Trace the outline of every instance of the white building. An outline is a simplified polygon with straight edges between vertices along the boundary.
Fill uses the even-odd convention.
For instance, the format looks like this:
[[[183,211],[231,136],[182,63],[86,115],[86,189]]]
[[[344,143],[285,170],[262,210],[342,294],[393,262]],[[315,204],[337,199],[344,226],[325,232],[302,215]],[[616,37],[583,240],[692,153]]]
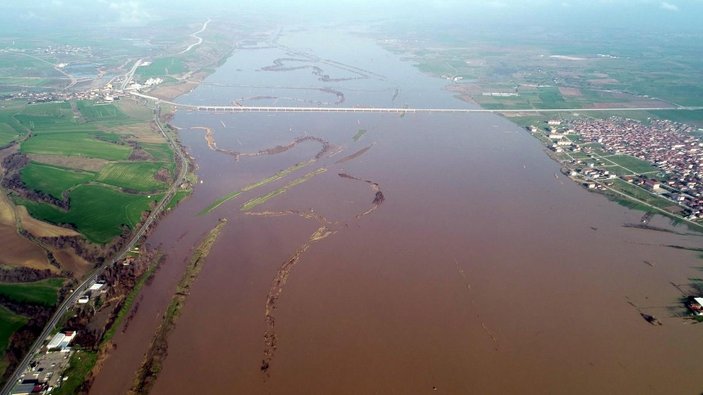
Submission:
[[[68,331],[64,333],[59,332],[51,339],[47,346],[47,351],[53,351],[58,350],[62,352],[66,352],[70,351],[68,346],[75,337],[77,333],[76,331]]]

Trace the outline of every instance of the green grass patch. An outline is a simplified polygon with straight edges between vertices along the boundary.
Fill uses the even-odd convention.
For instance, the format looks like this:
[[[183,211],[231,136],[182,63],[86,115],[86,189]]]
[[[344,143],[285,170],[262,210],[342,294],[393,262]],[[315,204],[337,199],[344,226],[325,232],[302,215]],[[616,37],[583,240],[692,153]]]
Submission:
[[[147,192],[164,190],[167,186],[163,182],[156,180],[154,176],[158,170],[164,167],[164,163],[146,162],[117,162],[115,163],[109,163],[102,168],[98,175],[97,180],[103,183],[137,191]]]
[[[655,115],[660,118],[669,120],[677,122],[694,124],[699,127],[703,127],[703,111],[697,110],[699,111],[652,111],[651,113]]]
[[[614,155],[603,158],[605,162],[610,161],[615,163],[638,174],[659,171],[659,169],[654,166],[650,163],[628,155]]]
[[[188,196],[190,195],[191,191],[189,190],[180,190],[175,193],[175,194],[171,200],[166,207],[167,210],[170,210],[174,208],[184,199]]]
[[[141,147],[147,152],[154,157],[154,159],[158,161],[171,162],[173,161],[173,152],[169,144],[165,143],[141,143]]]
[[[161,77],[169,75],[181,74],[186,72],[186,67],[184,62],[178,58],[172,57],[168,57],[164,58],[156,59],[148,66],[139,67],[136,72],[137,75],[144,79],[155,77]]]
[[[93,133],[78,132],[74,133],[64,133],[38,134],[23,142],[20,149],[23,153],[46,154],[73,156],[80,156],[104,159],[109,160],[126,160],[129,156],[132,149],[128,146],[115,144],[97,139],[100,133]]]
[[[0,283],[0,295],[14,301],[22,303],[35,304],[47,306],[55,306],[58,300],[58,292],[65,280],[58,278],[51,278],[34,282],[24,283]]]
[[[52,395],[70,395],[78,393],[78,390],[94,367],[98,356],[97,352],[90,351],[78,350],[71,356],[68,369],[64,372],[64,376],[69,378],[58,387],[52,391]]]
[[[19,137],[19,133],[12,127],[8,124],[0,121],[0,147],[10,144],[14,141]]]
[[[63,192],[78,185],[89,182],[96,177],[95,173],[84,171],[71,170],[53,166],[32,162],[23,168],[20,172],[21,179],[28,188],[48,194],[62,200]]]
[[[30,214],[35,218],[55,224],[70,224],[91,241],[97,243],[105,243],[122,233],[122,227],[126,226],[133,229],[140,221],[142,213],[150,208],[151,203],[158,202],[162,195],[152,195],[150,199],[146,196],[124,193],[112,188],[93,185],[82,185],[77,187],[70,193],[71,209],[66,212],[48,204],[19,199],[17,204],[26,206]]]
[[[118,107],[113,104],[99,104],[89,101],[77,101],[76,106],[83,117],[87,122],[106,121],[110,121],[112,122],[117,121],[124,123],[130,120],[128,116],[118,109]]]
[[[3,355],[8,346],[11,337],[14,333],[28,322],[28,318],[21,315],[16,314],[0,304],[0,355]]]
[[[665,209],[676,205],[675,203],[651,193],[648,191],[638,186],[619,179],[615,179],[612,188],[643,202],[662,209]]]

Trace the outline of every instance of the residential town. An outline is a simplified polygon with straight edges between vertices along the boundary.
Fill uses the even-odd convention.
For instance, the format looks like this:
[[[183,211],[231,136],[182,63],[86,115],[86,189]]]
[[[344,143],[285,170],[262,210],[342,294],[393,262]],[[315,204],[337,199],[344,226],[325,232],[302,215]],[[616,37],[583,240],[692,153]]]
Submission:
[[[580,118],[566,121],[548,120],[545,134],[551,142],[550,148],[556,153],[564,153],[568,161],[571,176],[579,176],[588,180],[598,180],[619,178],[631,184],[636,185],[661,198],[669,200],[676,209],[666,210],[690,220],[699,220],[703,218],[703,181],[701,173],[703,166],[703,143],[695,134],[696,128],[683,124],[666,120],[650,119],[645,122],[617,117],[604,119]],[[631,171],[625,166],[617,166],[607,158],[627,155],[652,164],[654,171],[641,172]],[[585,182],[589,189],[606,189],[602,184],[594,182]],[[628,171],[617,173],[612,171],[613,166]],[[531,130],[534,134],[538,129],[533,126]]]

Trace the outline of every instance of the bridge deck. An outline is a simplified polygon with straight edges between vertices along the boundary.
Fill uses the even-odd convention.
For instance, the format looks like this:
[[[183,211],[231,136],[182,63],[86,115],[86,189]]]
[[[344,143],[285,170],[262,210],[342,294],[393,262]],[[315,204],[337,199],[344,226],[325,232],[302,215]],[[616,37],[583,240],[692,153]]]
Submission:
[[[681,106],[667,107],[634,107],[612,108],[574,108],[540,109],[536,108],[520,109],[496,109],[474,108],[394,108],[372,107],[289,107],[267,106],[219,106],[183,104],[161,99],[136,92],[129,92],[134,96],[157,102],[171,105],[191,111],[218,112],[286,112],[343,113],[465,113],[521,113],[530,112],[534,113],[541,112],[593,112],[616,111],[644,111],[667,110],[692,111],[703,110],[703,107],[685,107]]]

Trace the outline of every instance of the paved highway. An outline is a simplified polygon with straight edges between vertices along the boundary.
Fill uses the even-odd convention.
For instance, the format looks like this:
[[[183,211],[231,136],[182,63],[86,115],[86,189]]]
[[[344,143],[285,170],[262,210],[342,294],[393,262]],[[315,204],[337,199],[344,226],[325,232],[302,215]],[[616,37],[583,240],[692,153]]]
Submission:
[[[138,59],[135,63],[130,70],[130,71],[125,74],[125,77],[121,85],[121,90],[125,90],[126,88],[132,80],[136,71],[139,66],[141,66],[143,59]]]
[[[200,105],[182,104],[135,92],[128,92],[133,95],[148,100],[171,105],[188,110],[212,112],[316,112],[320,113],[325,112],[343,113],[347,112],[354,113],[548,113],[571,112],[593,112],[616,111],[662,111],[666,110],[689,111],[703,110],[703,107],[686,107],[682,106],[662,107],[629,107],[601,109],[597,108],[574,108],[540,109],[531,108],[525,109],[496,109],[474,108],[395,108],[373,107],[288,107],[266,106],[222,106]]]
[[[104,264],[97,269],[76,288],[73,293],[62,302],[24,358],[10,377],[0,393],[2,395],[8,395],[35,355],[41,348],[45,340],[63,316],[77,301],[80,296],[89,286],[93,284],[107,267],[123,259],[129,251],[134,247],[164,209],[178,190],[179,186],[183,183],[188,172],[188,161],[178,145],[164,130],[158,119],[158,112],[155,118],[156,125],[178,156],[181,163],[181,171],[176,179],[164,196],[129,242],[111,259],[106,260]]]

